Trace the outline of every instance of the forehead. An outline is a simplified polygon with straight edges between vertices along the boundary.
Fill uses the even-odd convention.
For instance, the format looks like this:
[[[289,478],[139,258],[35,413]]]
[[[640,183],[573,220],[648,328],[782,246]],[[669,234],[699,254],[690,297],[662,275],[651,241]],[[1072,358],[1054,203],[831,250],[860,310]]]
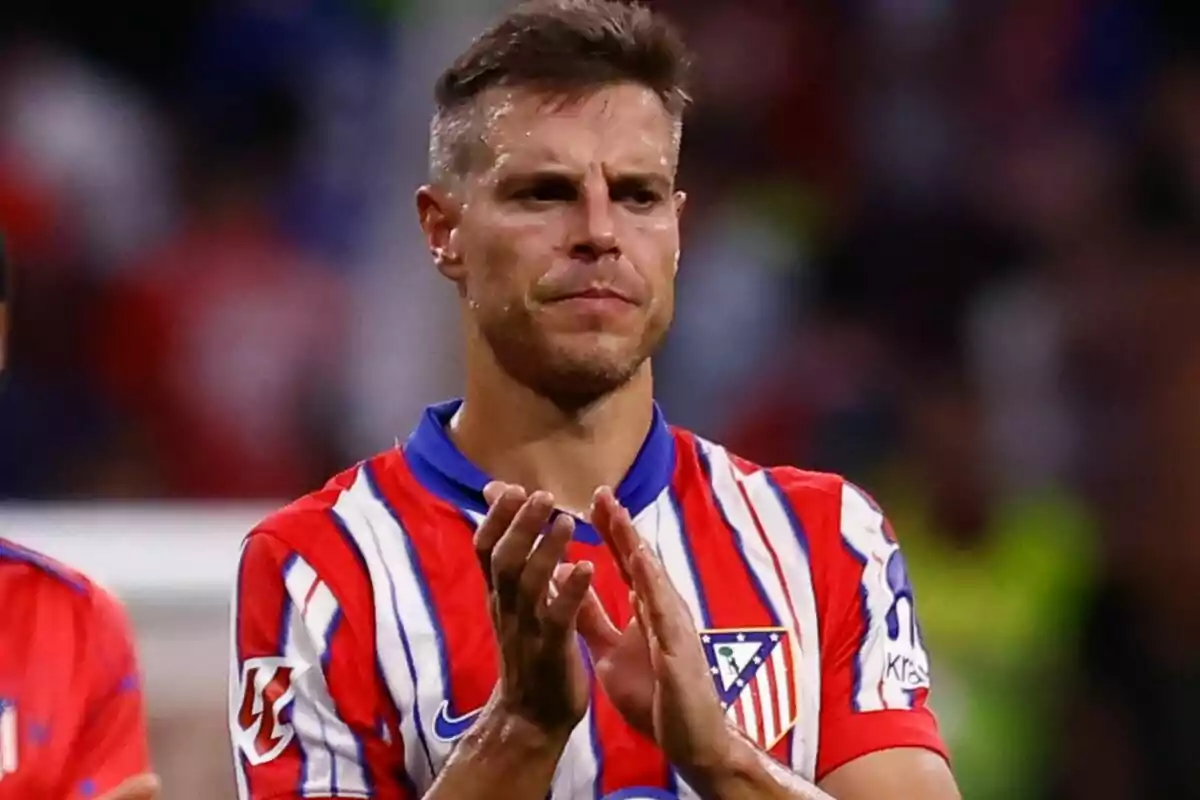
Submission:
[[[497,89],[482,97],[484,118],[483,139],[494,156],[493,170],[516,169],[552,164],[581,169],[596,165],[669,171],[674,167],[678,145],[678,125],[655,93],[647,88],[630,84],[620,84],[602,88],[576,97],[562,98],[525,89]]]

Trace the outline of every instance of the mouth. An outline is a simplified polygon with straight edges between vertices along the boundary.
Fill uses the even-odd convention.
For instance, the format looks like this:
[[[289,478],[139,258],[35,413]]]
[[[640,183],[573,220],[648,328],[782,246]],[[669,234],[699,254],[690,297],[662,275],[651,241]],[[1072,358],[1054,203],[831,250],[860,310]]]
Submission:
[[[581,291],[564,294],[553,299],[551,303],[578,302],[618,302],[631,305],[636,304],[630,297],[614,289],[606,287],[593,287]]]

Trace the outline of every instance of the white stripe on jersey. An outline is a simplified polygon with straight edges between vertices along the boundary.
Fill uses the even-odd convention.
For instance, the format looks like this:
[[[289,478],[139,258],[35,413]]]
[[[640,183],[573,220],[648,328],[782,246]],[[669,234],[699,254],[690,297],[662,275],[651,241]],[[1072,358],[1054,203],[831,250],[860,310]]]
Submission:
[[[671,582],[684,600],[692,614],[694,625],[701,630],[711,625],[704,612],[698,578],[693,573],[681,520],[669,489],[662,491],[653,506],[654,513],[641,514],[634,524],[640,536],[650,542],[654,542],[657,534],[657,554],[663,565]]]
[[[230,667],[228,688],[229,702],[228,718],[231,728],[237,719],[242,699],[241,672],[241,654],[238,643],[239,629],[239,594],[241,577],[240,568],[235,575],[230,606]],[[249,800],[249,788],[238,737],[231,734],[230,739],[232,746],[236,786],[238,800]],[[238,562],[240,566],[249,540],[247,539],[241,545]]]
[[[712,487],[717,504],[734,530],[746,559],[780,625],[788,628],[792,642],[794,664],[803,664],[799,656],[801,645],[814,646],[817,638],[815,630],[810,630],[805,639],[795,611],[789,605],[780,572],[784,565],[777,567],[765,540],[759,532],[739,485],[741,477],[724,448],[696,437],[698,444],[709,463]],[[799,672],[789,675],[790,681],[781,679],[787,673],[782,648],[775,648],[774,652],[780,709],[788,709],[792,693],[803,698],[801,681],[803,677]],[[772,715],[771,723],[774,731],[765,737],[766,741],[773,741],[783,732],[778,729],[792,720],[774,720]],[[759,681],[767,680],[766,671],[759,670]],[[760,696],[770,697],[768,692]]]
[[[907,709],[912,707],[911,689],[928,683],[906,683],[901,676],[890,671],[894,661],[905,665],[905,671],[915,669],[928,676],[928,657],[916,629],[912,602],[900,602],[887,574],[889,561],[899,547],[885,535],[883,513],[856,488],[847,482],[843,485],[841,509],[841,534],[846,545],[854,551],[863,565],[861,584],[865,601],[865,634],[857,656],[859,681],[853,705],[857,711],[873,711],[887,709]],[[899,631],[896,642],[889,641],[886,618],[894,607]]]
[[[368,797],[369,793],[358,739],[338,714],[326,682],[322,667],[326,661],[339,609],[336,599],[324,581],[319,580],[314,569],[299,555],[290,561],[285,577],[285,584],[291,601],[282,656],[312,665],[296,678],[296,691],[291,722],[297,734],[295,740],[301,751],[303,770],[301,794],[306,797]]]
[[[762,712],[760,723],[762,734],[762,740],[769,743],[774,741],[780,734],[774,712],[774,703],[770,700],[773,696],[770,685],[770,674],[769,667],[765,665],[755,673],[755,684],[762,702],[759,704]],[[777,646],[774,650],[780,650]]]
[[[792,692],[795,688],[793,682],[784,679],[785,674],[790,678],[788,674],[784,649],[780,647],[775,647],[772,652],[770,663],[775,679],[779,702],[779,708],[786,712],[790,708]],[[782,735],[782,731],[777,731],[776,736]]]
[[[761,532],[778,557],[794,617],[797,621],[803,638],[798,642],[794,636],[793,660],[798,666],[798,679],[794,684],[797,692],[799,719],[792,745],[791,763],[803,778],[814,780],[819,742],[819,721],[821,686],[821,673],[817,609],[810,561],[800,541],[801,531],[794,530],[789,512],[765,470],[759,470],[747,475],[738,474],[750,505],[761,525]]]
[[[688,559],[681,519],[675,505],[671,491],[668,487],[661,492],[653,505],[634,520],[635,527],[642,538],[656,545],[657,553],[672,584],[682,597],[690,610],[697,630],[708,627],[700,600],[699,586]],[[677,788],[677,796],[683,800],[698,800],[699,796],[683,779],[678,772],[674,772]]]
[[[373,593],[376,621],[376,649],[379,666],[400,716],[400,733],[403,741],[406,773],[422,792],[433,782],[433,746],[438,743],[439,760],[444,759],[449,747],[432,738],[424,726],[431,725],[444,694],[444,686],[434,630],[419,589],[405,545],[406,533],[383,505],[375,498],[364,469],[360,468],[351,488],[340,495],[333,509],[348,534],[352,537],[367,566]]]

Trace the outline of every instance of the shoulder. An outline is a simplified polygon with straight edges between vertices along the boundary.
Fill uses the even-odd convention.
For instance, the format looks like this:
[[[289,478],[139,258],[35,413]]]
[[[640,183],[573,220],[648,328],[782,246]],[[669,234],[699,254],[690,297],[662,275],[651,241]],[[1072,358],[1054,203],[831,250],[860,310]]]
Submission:
[[[727,473],[740,484],[750,500],[761,498],[781,505],[783,509],[803,531],[806,538],[828,538],[839,530],[846,493],[853,486],[840,475],[783,465],[768,466],[751,461],[718,444],[689,431],[675,429],[677,448],[682,458],[695,460],[711,481],[722,480],[722,473]]]
[[[83,573],[45,554],[6,539],[0,539],[0,567],[8,580],[19,581],[19,592],[28,592],[41,614],[48,614],[62,622],[72,619],[79,623],[73,626],[59,624],[59,631],[76,630],[78,637],[94,640],[107,639],[128,643],[132,641],[131,628],[125,608],[118,598]]]
[[[722,471],[732,476],[752,508],[761,513],[782,513],[802,541],[818,584],[832,573],[851,575],[860,573],[862,561],[869,559],[887,559],[897,546],[891,527],[882,511],[868,493],[839,474],[783,465],[766,466],[742,457],[724,447],[687,431],[676,430],[681,458],[694,457],[715,484],[722,479]]]
[[[394,482],[393,476],[402,469],[403,456],[398,449],[392,449],[359,463],[331,478],[323,487],[292,502],[264,518],[244,538],[239,564],[238,593],[244,600],[260,593],[266,597],[276,590],[266,587],[284,582],[293,590],[292,584],[322,582],[353,608],[364,605],[370,596],[370,578],[361,544],[351,529],[357,529],[380,494],[378,483],[386,477]]]
[[[10,574],[22,576],[31,583],[60,588],[70,597],[82,598],[83,603],[98,587],[82,573],[47,555],[7,539],[0,538],[0,566],[5,567]]]

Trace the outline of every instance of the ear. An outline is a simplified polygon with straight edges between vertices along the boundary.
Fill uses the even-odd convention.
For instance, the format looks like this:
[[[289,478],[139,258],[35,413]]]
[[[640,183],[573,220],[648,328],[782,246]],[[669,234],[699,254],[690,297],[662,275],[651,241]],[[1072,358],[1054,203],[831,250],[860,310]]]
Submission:
[[[675,211],[677,219],[677,225],[682,219],[683,213],[686,206],[688,197],[687,193],[681,190],[676,190],[674,194]],[[680,252],[678,248],[678,240],[674,261],[674,272],[677,274],[679,267]]]
[[[463,263],[458,241],[460,237],[459,227],[462,221],[461,206],[445,188],[434,185],[424,185],[418,189],[415,197],[419,221],[435,264],[440,272],[446,277],[457,282],[463,278]]]

